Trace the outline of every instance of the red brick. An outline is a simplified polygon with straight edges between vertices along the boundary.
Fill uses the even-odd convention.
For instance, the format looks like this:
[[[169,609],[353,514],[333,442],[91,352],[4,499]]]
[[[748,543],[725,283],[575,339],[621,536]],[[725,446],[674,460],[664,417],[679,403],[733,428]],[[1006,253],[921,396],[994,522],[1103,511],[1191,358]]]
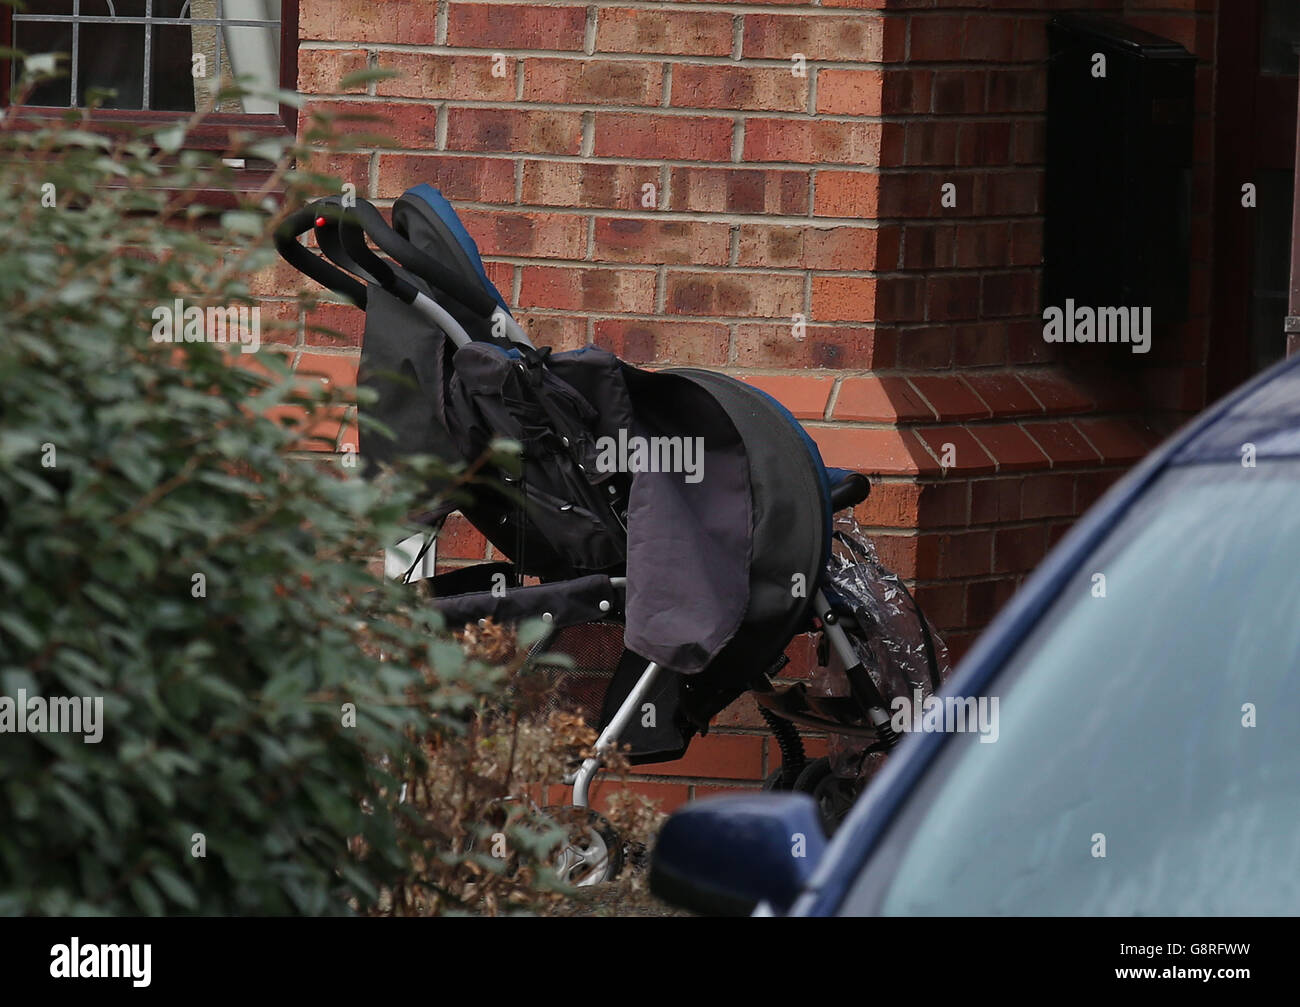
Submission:
[[[1014,124],[1010,122],[978,122],[961,124],[957,133],[955,164],[960,167],[1002,166],[1010,163],[1014,139]]]
[[[738,264],[744,266],[797,266],[817,270],[845,270],[864,271],[877,267],[876,257],[878,229],[852,226],[809,228],[793,225],[742,224],[739,229]]]
[[[917,394],[915,390],[903,377],[849,377],[842,381],[833,411],[833,418],[837,420],[898,423],[935,419],[933,411]]]
[[[936,75],[930,71],[908,66],[904,69],[888,69],[884,71],[882,94],[882,113],[888,115],[903,115],[930,112],[932,90]]]
[[[523,162],[522,203],[550,206],[641,210],[645,184],[654,185],[656,204],[661,197],[658,192],[659,173],[656,167],[601,163],[585,163],[569,161],[553,161],[531,158]]]
[[[992,113],[1023,112],[1040,112],[1046,107],[1046,71],[1035,66],[1029,69],[1001,69],[990,71],[987,112]]]
[[[1106,471],[1081,473],[1075,477],[1075,500],[1077,512],[1083,513],[1095,503],[1124,473],[1120,470],[1108,470]]]
[[[369,170],[372,156],[368,153],[350,153],[317,149],[308,150],[299,162],[299,167],[304,170],[337,178],[340,183],[350,182],[356,185],[359,194],[369,193]]]
[[[942,534],[935,536],[923,536],[921,544],[922,550],[918,565],[925,570],[930,563],[934,563],[935,574],[940,578],[968,577],[986,575],[993,571],[993,533],[988,531],[970,531]],[[932,558],[928,554],[928,548],[934,548],[937,552]]]
[[[917,376],[910,379],[913,386],[934,409],[940,420],[964,420],[991,416],[990,408],[958,376]]]
[[[998,424],[989,426],[972,427],[972,433],[996,462],[999,472],[1043,468],[1048,467],[1048,459],[1022,428],[1014,424]]]
[[[966,480],[946,478],[937,482],[927,483],[922,487],[918,501],[917,526],[929,530],[947,526],[966,526],[969,522],[970,483]]]
[[[967,624],[966,605],[967,586],[961,584],[946,584],[942,585],[925,585],[915,588],[914,595],[918,605],[933,624],[944,626],[961,626]]]
[[[745,67],[737,65],[706,65],[682,64],[673,68],[670,102],[676,108],[746,109],[803,112],[808,106],[809,77],[794,77],[785,67]]]
[[[451,2],[447,9],[447,44],[451,46],[495,49],[517,49],[579,51],[583,49],[586,25],[586,8],[582,6],[561,6],[525,4],[484,4]],[[433,12],[427,11],[426,16],[433,22]]]
[[[359,358],[355,355],[329,355],[318,353],[303,353],[295,370],[298,376],[331,387],[346,389],[355,388]]]
[[[958,138],[960,127],[958,123],[945,120],[914,120],[903,124],[904,132],[904,158],[907,165],[925,166],[930,165],[945,166],[958,164]]]
[[[1026,423],[1025,430],[1043,450],[1051,460],[1053,467],[1065,465],[1094,464],[1101,460],[1095,449],[1091,447],[1075,426],[1069,422]]]
[[[365,85],[354,85],[345,92],[341,86],[341,81],[347,76],[368,69],[368,53],[364,49],[328,50],[302,48],[298,56],[298,89],[300,93],[313,95],[351,93],[365,93]]]
[[[1075,478],[1069,475],[1031,475],[1024,478],[1021,494],[1021,517],[1025,520],[1035,520],[1047,517],[1069,516],[1075,514]]]
[[[385,42],[412,45],[436,45],[436,19],[431,17],[426,0],[387,0],[383,3],[304,3],[300,12],[298,34],[300,39],[352,42]]]
[[[913,432],[928,446],[932,459],[929,466],[934,469],[940,469],[947,455],[951,454],[952,462],[946,472],[950,474],[965,475],[994,472],[995,464],[982,446],[965,427],[947,426],[922,428]],[[951,452],[946,448],[951,444]]]
[[[823,418],[833,383],[833,378],[802,375],[778,375],[770,376],[752,375],[741,379],[775,397],[797,418],[819,420]]]
[[[914,439],[899,430],[858,427],[816,427],[807,428],[820,450],[827,466],[847,468],[868,473],[913,475],[930,470],[934,463],[925,455]]]
[[[1012,19],[981,15],[964,15],[915,16],[911,18],[911,39],[910,59],[918,62],[941,61],[1007,61],[1014,57],[1017,39],[1017,23]]]
[[[702,221],[667,220],[663,221],[622,217],[596,219],[594,237],[594,257],[599,260],[659,264],[723,265],[728,261],[731,225]]]
[[[437,107],[431,103],[396,103],[372,101],[335,101],[310,102],[305,109],[308,114],[319,114],[331,118],[335,129],[344,134],[345,140],[374,147],[379,139],[403,148],[424,149],[435,149],[437,145]]]
[[[903,578],[916,578],[922,576],[933,576],[933,571],[925,572],[922,567],[921,551],[924,545],[923,541],[927,536],[911,534],[877,534],[872,538],[880,560],[884,566]]]
[[[728,327],[722,324],[684,322],[677,319],[633,320],[608,319],[595,322],[594,343],[635,364],[659,364],[719,366],[727,361]]]
[[[982,223],[970,222],[955,228],[956,238],[954,264],[957,268],[990,269],[1009,263],[1010,235],[1011,224],[1004,222]]]
[[[877,338],[875,328],[869,325],[841,326],[806,325],[803,339],[796,339],[791,325],[753,324],[737,324],[735,334],[735,366],[744,367],[823,368],[854,368],[865,369],[887,365],[890,357]]]
[[[867,499],[855,509],[855,514],[860,524],[867,526],[883,526],[893,528],[912,528],[917,526],[921,487],[911,480],[905,482],[875,479],[872,483],[872,489]]]
[[[981,278],[979,297],[981,308],[980,317],[991,318],[1010,316],[1019,316],[1033,313],[1038,303],[1037,273],[1030,271],[987,275]]]
[[[576,268],[545,266],[525,266],[522,271],[522,279],[518,303],[521,308],[536,307],[575,310],[590,310],[648,314],[654,310],[656,275],[653,270],[635,270],[624,268]]]
[[[789,61],[794,54],[801,53],[809,60],[882,62],[884,55],[884,32],[880,17],[868,15],[838,16],[823,15],[750,13],[745,15],[742,53],[745,58],[769,58]]]
[[[400,77],[377,81],[376,92],[379,96],[417,98],[426,100],[440,99],[512,101],[515,96],[515,71],[512,60],[505,61],[505,76],[495,76],[493,70],[497,64],[491,56],[451,55],[423,53],[380,52],[378,56],[377,67],[399,71]]]
[[[416,154],[381,154],[379,160],[377,198],[394,199],[413,186],[426,182],[439,189],[448,199],[490,203],[512,203],[514,199],[514,163],[511,159],[474,156],[451,156]]]
[[[662,94],[663,67],[659,63],[580,58],[568,59],[529,58],[525,60],[523,100],[565,104],[583,104],[658,105]]]
[[[973,581],[965,586],[967,624],[980,629],[987,625],[1013,595],[1016,588],[1016,580],[1006,579]]]
[[[516,310],[515,317],[528,334],[531,341],[539,347],[548,346],[557,351],[576,349],[588,345],[587,318],[568,312],[561,314]]]
[[[713,270],[706,272],[683,272],[671,271],[667,274],[665,310],[671,314],[740,317],[789,318],[804,309],[804,281],[801,275],[745,273]]]
[[[1076,421],[1076,426],[1084,436],[1101,454],[1104,461],[1109,464],[1131,464],[1145,456],[1151,447],[1149,440],[1138,433],[1130,424],[1120,420],[1104,419],[1083,419]]]
[[[818,270],[866,270],[882,268],[878,260],[881,235],[888,237],[888,231],[870,227],[841,226],[809,228],[805,230],[802,263],[806,268]]]
[[[584,255],[586,244],[586,220],[574,214],[527,212],[462,210],[459,214],[466,228],[475,239],[481,253],[486,256],[532,256],[550,258],[580,259]]]
[[[598,15],[595,49],[600,52],[673,54],[697,57],[730,55],[732,48],[732,16],[726,12],[703,12],[684,10],[659,10],[640,8],[600,8]]]
[[[999,529],[994,534],[994,573],[1018,573],[1031,571],[1041,560],[1047,551],[1047,529],[1042,523],[1013,529]]]
[[[838,163],[876,165],[880,162],[881,140],[881,124],[876,122],[854,121],[799,120],[775,118],[749,118],[746,123],[744,142],[744,159],[748,162],[793,162],[813,164]]]
[[[323,302],[306,313],[305,342],[309,346],[360,348],[365,319],[364,312],[350,305]]]
[[[734,123],[730,118],[678,115],[674,116],[618,112],[596,112],[594,116],[595,126],[594,155],[640,158],[722,161],[730,159]]]
[[[879,213],[880,175],[875,172],[832,171],[822,170],[815,173],[814,214],[818,216],[828,216],[874,219]]]
[[[448,518],[438,536],[437,552],[439,559],[483,560],[487,554],[487,540],[463,515],[456,513]]]
[[[811,317],[819,322],[838,321],[869,321],[874,317],[875,305],[876,279],[868,277],[830,276],[817,275],[813,277]]]
[[[743,266],[758,266],[785,267],[802,265],[804,260],[805,230],[800,226],[756,225],[740,225],[737,263]]]
[[[935,69],[933,77],[931,111],[939,115],[985,112],[985,97],[988,73],[985,69]]]
[[[1037,415],[1043,412],[1042,407],[1015,375],[1010,373],[995,374],[979,373],[970,373],[963,376],[966,383],[991,409],[994,416],[1003,417],[1022,415]]]
[[[962,320],[979,317],[981,278],[976,275],[927,275],[925,283],[926,319],[930,321]]]
[[[1002,323],[984,325],[972,324],[954,326],[952,332],[954,365],[959,368],[977,368],[1007,365],[1009,357],[1008,350],[1009,326]]]
[[[702,212],[733,213],[762,213],[784,215],[805,215],[808,203],[809,177],[805,170],[792,171],[681,166],[671,169],[671,209]]]
[[[1022,480],[1018,478],[979,479],[971,483],[971,523],[975,525],[1011,522],[1021,518],[1020,504],[1022,487]]]
[[[665,763],[657,763],[645,770],[659,776],[684,776],[702,778],[737,779],[761,779],[763,767],[763,737],[755,735],[730,735],[713,733],[693,740],[683,759]]]
[[[820,69],[817,78],[817,113],[834,114],[877,116],[882,114],[884,74],[879,70]]]
[[[896,365],[910,369],[950,369],[954,359],[954,332],[951,326],[885,329],[896,334]],[[879,318],[891,320],[905,320],[910,316],[900,311],[899,288],[903,285],[892,279],[882,286],[878,314]],[[892,293],[894,304],[885,303],[884,298]],[[915,286],[923,290],[923,280]],[[921,300],[918,293],[916,299]]]
[[[575,155],[580,152],[582,139],[582,113],[576,112],[472,107],[453,107],[448,110],[446,149],[485,152],[542,153]]]
[[[765,723],[760,714],[758,706],[751,693],[746,693],[733,702],[714,719],[713,726],[720,728],[765,728]]]

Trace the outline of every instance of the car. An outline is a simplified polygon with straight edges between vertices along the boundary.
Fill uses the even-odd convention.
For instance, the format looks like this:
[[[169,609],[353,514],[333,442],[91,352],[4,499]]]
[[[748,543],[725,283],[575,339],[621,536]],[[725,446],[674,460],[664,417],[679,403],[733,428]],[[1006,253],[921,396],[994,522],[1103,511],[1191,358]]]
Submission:
[[[699,913],[768,915],[1259,916],[1300,914],[1300,387],[1300,357],[1283,361],[1199,415],[1119,481],[1066,535],[977,641],[941,691],[946,702],[997,701],[996,741],[976,731],[913,730],[892,754],[830,841],[824,837],[813,800],[804,794],[743,794],[690,803],[668,819],[652,858],[651,886],[662,898]]]

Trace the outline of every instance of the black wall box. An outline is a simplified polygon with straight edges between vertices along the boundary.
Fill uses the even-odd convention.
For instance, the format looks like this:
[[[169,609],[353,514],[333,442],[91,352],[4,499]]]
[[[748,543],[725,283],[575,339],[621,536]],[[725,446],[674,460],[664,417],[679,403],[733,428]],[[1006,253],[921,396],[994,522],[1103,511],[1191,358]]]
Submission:
[[[1046,203],[1044,242],[1044,307],[1064,305],[1067,298],[1090,307],[1151,307],[1156,325],[1186,320],[1188,309],[1195,58],[1176,43],[1107,19],[1061,14],[1049,22]],[[1100,56],[1104,57],[1105,76],[1099,76]]]

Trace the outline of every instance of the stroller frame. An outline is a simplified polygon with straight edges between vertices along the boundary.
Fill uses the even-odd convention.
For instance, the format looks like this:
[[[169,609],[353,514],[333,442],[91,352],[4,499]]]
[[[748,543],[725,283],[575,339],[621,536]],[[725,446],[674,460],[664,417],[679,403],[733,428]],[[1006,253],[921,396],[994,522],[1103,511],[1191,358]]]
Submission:
[[[443,261],[414,244],[415,234],[399,234],[375,207],[362,199],[327,197],[289,214],[276,234],[276,245],[282,256],[300,271],[366,310],[370,286],[378,288],[407,306],[460,350],[476,342],[464,320],[491,321],[491,340],[500,348],[516,347],[530,365],[545,362],[548,351],[537,351],[483,272],[471,239],[457,236],[462,248],[468,240],[478,275]],[[882,748],[892,748],[899,739],[890,728],[887,706],[844,625],[853,617],[830,593],[824,557],[819,572],[809,579],[810,593],[795,621],[783,615],[782,627],[797,632],[819,629],[845,670],[854,708],[852,723],[818,716],[798,704],[772,690],[771,674],[786,663],[783,656],[771,667],[746,670],[743,688],[736,686],[736,669],[730,671],[734,697],[753,690],[766,719],[781,740],[782,727],[797,735],[796,723],[837,733],[877,738]],[[623,740],[643,703],[664,681],[665,672],[676,673],[659,660],[642,656],[643,666],[615,709],[606,711],[592,752],[563,781],[572,786],[572,806],[589,809],[592,783],[614,748]],[[866,499],[871,487],[865,475],[840,471],[833,486],[821,480],[827,518]],[[668,371],[691,376],[704,388],[731,380],[708,372]],[[603,582],[619,594],[629,589],[627,577],[610,575]],[[301,244],[298,238],[313,230],[318,247],[330,261]],[[422,549],[405,576],[427,563]],[[367,237],[393,261],[381,257],[370,248]],[[806,436],[787,412],[786,417],[805,441]],[[562,630],[558,622],[541,647]],[[542,613],[543,622],[552,622],[550,611]],[[608,612],[610,603],[600,602],[600,611]],[[719,689],[709,698],[717,705]]]

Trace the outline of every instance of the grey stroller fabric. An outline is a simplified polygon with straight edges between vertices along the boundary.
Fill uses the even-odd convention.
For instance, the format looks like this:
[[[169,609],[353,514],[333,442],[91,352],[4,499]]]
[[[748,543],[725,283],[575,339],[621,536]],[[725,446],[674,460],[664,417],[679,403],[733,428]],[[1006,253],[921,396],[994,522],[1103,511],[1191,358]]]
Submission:
[[[704,670],[738,631],[749,602],[749,572],[752,537],[750,482],[743,440],[725,411],[712,396],[687,378],[669,373],[629,373],[638,434],[647,437],[702,437],[704,478],[692,484],[679,473],[637,473],[633,479],[628,529],[627,646],[638,654],[676,672],[689,674]]]

